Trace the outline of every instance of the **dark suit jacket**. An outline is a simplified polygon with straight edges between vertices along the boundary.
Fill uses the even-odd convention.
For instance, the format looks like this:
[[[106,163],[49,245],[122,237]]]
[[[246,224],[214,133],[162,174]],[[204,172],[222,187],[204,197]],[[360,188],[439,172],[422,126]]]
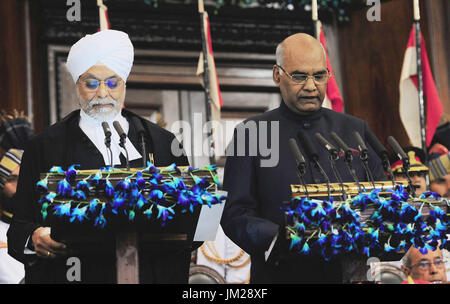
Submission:
[[[255,283],[269,283],[338,282],[342,279],[339,261],[324,262],[321,257],[313,256],[303,257],[296,253],[289,252],[285,232],[284,214],[280,209],[282,202],[291,200],[290,184],[299,184],[296,161],[288,145],[289,138],[297,138],[298,131],[302,129],[307,133],[319,154],[319,161],[332,183],[337,181],[331,169],[327,151],[313,137],[316,132],[320,132],[331,144],[330,131],[336,132],[349,147],[356,149],[357,144],[351,132],[358,131],[364,139],[369,126],[366,122],[355,117],[323,108],[309,116],[300,116],[294,113],[282,102],[279,108],[249,119],[235,129],[233,145],[228,147],[227,156],[234,150],[234,156],[228,156],[225,167],[224,189],[229,192],[221,222],[225,234],[240,247],[251,255],[251,281]],[[386,180],[380,161],[371,147],[369,147],[370,168],[374,175],[375,180]],[[308,162],[305,178],[307,184],[326,182],[314,167]],[[337,161],[337,168],[344,182],[353,181],[342,158]],[[360,159],[355,157],[353,163],[359,181],[368,181]],[[249,136],[242,140],[238,134],[245,125],[248,129],[257,128],[258,135]],[[280,233],[267,263],[263,255],[278,232]],[[271,156],[263,149],[252,155],[250,143],[260,148],[268,147],[274,150]],[[244,142],[248,151],[245,156],[239,156],[238,151]],[[270,127],[279,124],[279,129],[272,133]],[[299,144],[302,154],[307,157],[304,148]],[[269,127],[268,132],[263,133],[266,123]],[[270,164],[273,160],[278,160],[274,165]],[[266,160],[265,164],[260,161]]]
[[[52,166],[61,166],[65,168],[74,164],[80,164],[80,170],[91,169],[97,169],[105,166],[102,155],[95,146],[79,127],[79,109],[32,138],[27,146],[23,155],[17,191],[13,221],[8,232],[8,253],[26,266],[26,283],[40,283],[67,282],[65,275],[68,268],[65,264],[66,259],[47,260],[37,259],[35,255],[27,255],[23,253],[27,240],[36,228],[42,226],[42,219],[39,201],[39,194],[36,190],[36,184],[40,177],[40,173],[48,172]],[[188,247],[184,245],[180,248],[172,248],[159,257],[155,257],[153,253],[140,257],[141,263],[145,263],[147,271],[141,274],[141,281],[152,283],[174,283],[187,282],[190,258],[191,243]],[[131,118],[135,116],[141,120],[146,131],[146,153],[153,152],[156,166],[167,166],[174,163],[180,166],[188,166],[188,160],[186,156],[175,157],[171,152],[172,141],[176,140],[174,135],[168,131],[146,120],[123,108],[122,113],[130,125],[128,138],[142,155],[136,128],[133,124]],[[82,259],[82,282],[116,282],[114,249],[109,254]],[[142,158],[130,162],[130,167],[142,167]]]

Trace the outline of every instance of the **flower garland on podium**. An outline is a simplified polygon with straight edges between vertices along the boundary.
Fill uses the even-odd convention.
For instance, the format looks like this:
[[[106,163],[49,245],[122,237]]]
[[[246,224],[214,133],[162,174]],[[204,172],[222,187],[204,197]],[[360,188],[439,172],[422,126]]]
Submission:
[[[183,171],[174,164],[161,170],[149,162],[147,167],[140,171],[126,171],[109,167],[102,168],[94,173],[88,173],[76,170],[80,165],[72,165],[65,171],[60,167],[53,167],[47,175],[37,183],[37,188],[42,193],[40,201],[42,218],[45,221],[49,214],[66,220],[71,223],[92,220],[95,227],[103,228],[109,223],[107,219],[118,215],[127,217],[132,223],[137,215],[141,215],[150,220],[159,220],[163,227],[168,221],[174,219],[177,210],[182,213],[194,212],[194,206],[220,204],[227,197],[210,191],[211,188],[220,185],[214,166],[207,166],[204,170],[208,171],[212,179],[212,183],[195,175],[200,170],[189,167],[182,172],[192,177],[194,182],[192,186],[185,185],[182,177],[173,176]],[[56,176],[65,177],[58,182],[56,191],[49,191],[48,178]],[[119,174],[127,175],[113,186],[109,178]],[[103,193],[103,198],[86,199],[96,193]],[[80,178],[84,175],[88,176],[76,182],[76,177]]]
[[[411,245],[417,248],[424,254],[439,247],[449,249],[450,247],[446,236],[449,232],[448,225],[448,214],[436,205],[449,205],[449,201],[432,192],[424,192],[420,198],[410,198],[408,192],[399,184],[394,190],[387,190],[391,193],[390,197],[383,197],[379,195],[380,190],[376,189],[367,194],[361,193],[342,202],[334,203],[332,197],[330,201],[295,197],[282,207],[286,217],[287,225],[287,233],[290,240],[290,249],[304,255],[313,253],[321,255],[327,261],[335,257],[350,253],[361,254],[369,257],[384,253],[395,253],[406,251]],[[366,210],[370,213],[366,221],[361,220],[361,213]],[[426,204],[430,209],[428,216],[422,215],[422,209]],[[422,204],[417,209],[412,202]]]

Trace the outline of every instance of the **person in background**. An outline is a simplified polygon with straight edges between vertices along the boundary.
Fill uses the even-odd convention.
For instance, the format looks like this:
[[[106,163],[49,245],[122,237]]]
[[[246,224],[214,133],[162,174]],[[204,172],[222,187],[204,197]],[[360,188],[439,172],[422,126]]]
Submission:
[[[402,259],[402,269],[408,278],[408,279],[401,284],[418,284],[439,283],[447,281],[446,270],[446,261],[441,250],[438,248],[434,251],[428,250],[427,254],[422,254],[418,248],[411,247]]]
[[[440,156],[429,161],[428,166],[430,170],[430,190],[440,195],[445,198],[450,198],[450,153],[447,153]]]
[[[423,150],[419,148],[415,147],[405,147],[403,149],[408,156],[410,164],[409,175],[411,179],[413,185],[416,186],[415,192],[417,197],[418,197],[427,190],[426,178],[426,174],[428,174],[429,168],[423,164],[427,163],[426,162],[426,156]],[[394,179],[397,181],[407,181],[407,178],[403,171],[403,161],[398,159],[397,155],[393,155],[391,158],[391,168],[394,175]]]

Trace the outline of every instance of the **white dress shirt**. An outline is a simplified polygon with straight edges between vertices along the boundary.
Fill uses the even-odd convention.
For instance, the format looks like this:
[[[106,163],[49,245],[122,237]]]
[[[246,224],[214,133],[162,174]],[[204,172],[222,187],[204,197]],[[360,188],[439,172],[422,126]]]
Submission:
[[[110,153],[105,144],[105,135],[102,126],[102,122],[91,117],[82,110],[80,110],[80,119],[79,126],[100,152],[103,157],[105,165],[110,165]],[[126,134],[128,134],[129,124],[125,117],[123,117],[120,112],[114,119],[105,121],[108,123],[111,130],[111,147],[113,158],[113,166],[121,164],[119,156],[122,153],[125,158],[126,156],[125,150],[119,146],[120,138],[117,132],[113,126],[113,121],[118,121]],[[125,146],[128,152],[129,160],[130,161],[141,158],[140,154],[128,138],[126,139]]]

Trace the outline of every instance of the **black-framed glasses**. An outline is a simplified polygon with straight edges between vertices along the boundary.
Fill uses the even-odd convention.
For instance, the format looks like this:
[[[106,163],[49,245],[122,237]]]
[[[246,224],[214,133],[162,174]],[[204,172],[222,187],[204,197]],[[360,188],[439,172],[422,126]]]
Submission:
[[[277,65],[292,81],[298,84],[304,84],[309,79],[307,78],[312,78],[315,84],[318,85],[322,85],[326,84],[331,76],[331,74],[328,69],[325,70],[321,72],[311,75],[304,73],[298,73],[296,72],[292,74],[288,73],[282,66],[278,65]]]
[[[104,80],[101,80],[93,78],[89,78],[82,80],[84,83],[86,88],[91,91],[96,91],[102,82],[106,85],[108,89],[113,90],[117,89],[119,85],[121,80],[116,77],[112,77]]]
[[[436,258],[433,262],[424,260],[419,262],[419,263],[409,266],[408,267],[410,268],[417,267],[422,271],[428,271],[431,267],[432,263],[433,264],[437,267],[435,268],[442,268],[445,266],[446,260],[447,259]]]

